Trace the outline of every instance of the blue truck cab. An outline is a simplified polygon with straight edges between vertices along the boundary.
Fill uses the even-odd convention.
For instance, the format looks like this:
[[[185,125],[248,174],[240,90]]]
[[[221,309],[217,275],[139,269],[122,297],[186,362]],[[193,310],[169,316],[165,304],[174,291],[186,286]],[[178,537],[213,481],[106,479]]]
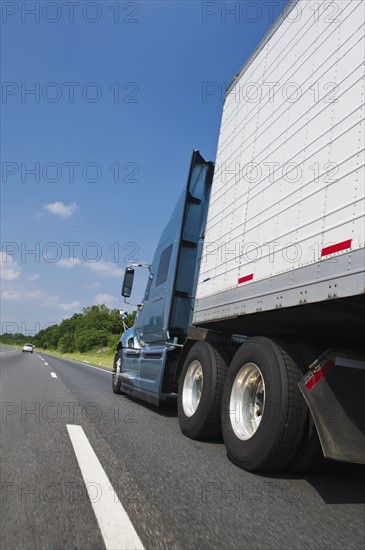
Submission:
[[[134,326],[123,333],[118,344],[113,367],[113,392],[118,393],[126,393],[156,404],[171,397],[176,397],[178,381],[177,373],[181,360],[181,355],[187,336],[188,329],[191,325],[194,306],[194,300],[202,251],[214,166],[212,162],[205,161],[198,151],[194,151],[192,157],[186,188],[179,198],[169,221],[163,231],[150,266],[142,266],[148,268],[149,274],[143,302],[139,306]],[[123,285],[122,294],[126,299],[131,295],[135,265],[126,269]]]

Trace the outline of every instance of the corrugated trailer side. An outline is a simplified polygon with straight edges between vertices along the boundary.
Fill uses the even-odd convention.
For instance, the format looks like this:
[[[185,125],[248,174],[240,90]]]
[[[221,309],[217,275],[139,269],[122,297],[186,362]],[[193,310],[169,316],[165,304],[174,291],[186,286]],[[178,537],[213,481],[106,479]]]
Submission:
[[[194,324],[208,326],[212,322],[245,318],[245,327],[250,327],[247,314],[271,312],[271,317],[267,317],[270,327],[276,322],[273,312],[299,305],[304,324],[308,313],[307,324],[313,326],[319,305],[331,301],[330,311],[336,301],[364,294],[364,183],[364,12],[362,0],[342,0],[332,4],[336,9],[319,9],[320,4],[307,0],[295,1],[247,62],[229,88],[225,102],[194,313]],[[343,324],[348,317],[348,310],[337,321]]]

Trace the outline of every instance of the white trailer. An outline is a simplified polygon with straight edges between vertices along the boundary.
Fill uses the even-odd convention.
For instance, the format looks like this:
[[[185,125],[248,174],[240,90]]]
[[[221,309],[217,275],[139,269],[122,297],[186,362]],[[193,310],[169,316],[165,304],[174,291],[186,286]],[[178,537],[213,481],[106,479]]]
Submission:
[[[364,290],[364,53],[364,5],[362,0],[323,2],[323,10],[318,13],[313,9],[319,3],[303,0],[292,4],[244,66],[229,88],[225,102],[208,216],[202,262],[197,290],[194,319],[195,324],[214,322],[218,319],[231,319],[237,316],[360,295]],[[331,4],[336,8],[334,13],[328,8]]]

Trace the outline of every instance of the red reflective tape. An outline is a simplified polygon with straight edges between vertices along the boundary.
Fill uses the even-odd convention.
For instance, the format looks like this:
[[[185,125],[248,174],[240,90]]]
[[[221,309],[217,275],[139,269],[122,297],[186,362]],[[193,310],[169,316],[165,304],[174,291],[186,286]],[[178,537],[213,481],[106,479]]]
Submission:
[[[350,239],[345,241],[323,248],[321,253],[321,257],[341,251],[346,249],[351,248],[352,239]]]
[[[333,360],[329,360],[328,362],[324,364],[322,368],[313,375],[305,384],[308,390],[311,391],[315,386],[335,365],[334,361]]]
[[[238,279],[238,284],[240,284],[253,280],[254,274],[250,274],[250,275],[245,276]]]

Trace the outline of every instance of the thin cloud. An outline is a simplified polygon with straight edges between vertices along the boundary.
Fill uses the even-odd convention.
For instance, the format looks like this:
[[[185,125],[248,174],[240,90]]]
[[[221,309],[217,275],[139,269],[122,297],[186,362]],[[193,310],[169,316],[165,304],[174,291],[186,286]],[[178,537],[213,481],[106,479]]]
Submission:
[[[45,296],[45,292],[41,290],[36,290],[29,292],[30,291],[12,290],[3,291],[1,296],[3,300],[22,301],[28,301],[39,298]]]
[[[58,309],[62,311],[69,312],[80,308],[81,304],[82,303],[78,300],[73,301],[69,302],[61,302],[59,301],[60,297],[57,295],[48,295],[47,298],[42,304],[43,307],[51,307],[54,309]]]
[[[63,311],[72,311],[80,308],[81,304],[82,303],[78,300],[75,301],[67,303],[58,303],[56,307]]]
[[[69,217],[74,214],[78,207],[78,205],[74,202],[68,205],[61,201],[56,201],[56,202],[48,204],[44,207],[48,212],[57,215],[61,217]]]
[[[27,276],[27,280],[31,282],[35,281],[40,279],[40,275],[35,273],[36,274],[31,274]]]
[[[115,263],[111,262],[99,261],[100,262],[90,263],[84,262],[84,266],[96,273],[98,273],[104,276],[109,276],[114,277],[121,278],[123,274],[123,269],[119,267]]]
[[[101,285],[101,283],[99,282],[95,282],[93,283],[92,283],[85,288],[88,290],[93,290],[100,287]]]
[[[40,289],[32,291],[25,290],[21,288],[16,289],[6,290],[2,292],[1,297],[3,300],[16,301],[20,301],[25,302],[42,298],[43,299],[40,305],[43,307],[50,307],[59,309],[61,311],[67,312],[76,310],[80,308],[81,304],[79,300],[69,302],[59,303],[59,296],[50,294]]]
[[[120,278],[122,277],[124,272],[122,268],[118,267],[118,265],[112,262],[107,262],[103,260],[96,262],[92,262],[82,261],[77,258],[65,258],[60,260],[55,264],[61,267],[69,269],[77,266],[81,266],[86,268],[100,275],[105,276]],[[101,283],[93,283],[95,287]],[[92,286],[88,287],[92,289]]]
[[[21,273],[21,269],[17,262],[10,256],[3,252],[0,252],[0,278],[3,280],[11,281],[19,278]]]
[[[21,299],[21,293],[20,293],[16,291],[10,290],[8,291],[3,291],[1,294],[1,298],[4,300],[12,300],[17,301]]]
[[[97,305],[101,305],[104,304],[110,308],[113,308],[119,305],[119,299],[112,295],[106,293],[104,294],[98,294],[95,299]]]
[[[72,268],[78,265],[81,265],[81,260],[77,258],[70,258],[72,257],[68,258],[60,259],[57,263],[58,266],[66,268]]]

